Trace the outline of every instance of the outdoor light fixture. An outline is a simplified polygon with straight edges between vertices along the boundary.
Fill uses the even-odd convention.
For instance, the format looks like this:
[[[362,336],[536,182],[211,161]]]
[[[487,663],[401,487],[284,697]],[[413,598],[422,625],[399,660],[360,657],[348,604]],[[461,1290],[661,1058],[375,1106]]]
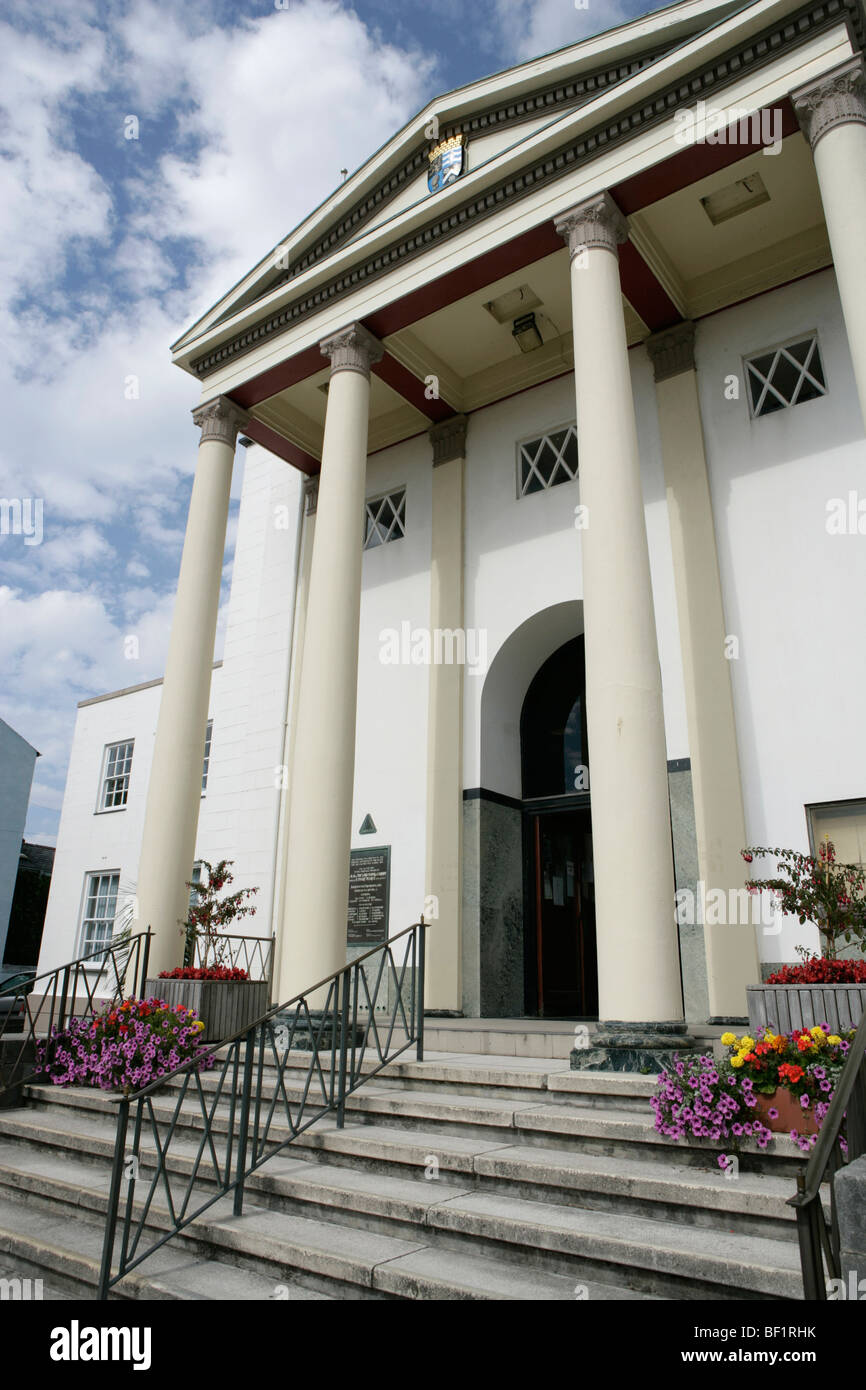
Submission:
[[[700,203],[714,226],[739,215],[770,200],[770,196],[760,175],[753,173],[700,199]]]
[[[530,312],[514,320],[512,331],[512,335],[516,341],[522,353],[529,353],[543,345],[543,339],[537,325],[534,312]]]
[[[517,317],[537,308],[541,305],[542,301],[527,283],[509,291],[486,303],[484,307],[499,324],[505,324],[512,321]]]

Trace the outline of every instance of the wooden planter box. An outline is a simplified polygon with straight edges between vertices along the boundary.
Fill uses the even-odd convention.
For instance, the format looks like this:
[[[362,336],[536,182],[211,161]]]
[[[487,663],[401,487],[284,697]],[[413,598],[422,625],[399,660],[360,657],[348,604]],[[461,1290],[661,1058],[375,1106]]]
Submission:
[[[841,1033],[858,1026],[866,1005],[866,983],[842,985],[806,985],[802,984],[772,985],[766,984],[747,987],[747,1003],[750,1032],[762,1025],[780,1033],[790,1033],[796,1029],[808,1028],[825,1022],[829,1024],[831,1033]]]
[[[146,980],[146,996],[160,999],[173,1008],[181,1004],[194,1010],[205,1024],[202,1041],[215,1042],[225,1040],[247,1027],[268,1010],[268,981],[197,980],[163,979]]]

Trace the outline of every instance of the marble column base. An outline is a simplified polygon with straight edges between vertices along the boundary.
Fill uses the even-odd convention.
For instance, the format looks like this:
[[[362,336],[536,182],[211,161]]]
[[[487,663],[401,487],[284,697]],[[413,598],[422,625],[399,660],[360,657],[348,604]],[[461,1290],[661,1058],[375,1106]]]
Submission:
[[[331,1010],[325,1017],[322,1010],[309,1009],[309,1022],[305,1013],[296,1017],[294,1010],[278,1014],[272,1019],[275,1032],[278,1052],[290,1044],[292,1051],[330,1051],[335,1043],[339,1049],[342,1021],[340,1015],[335,1019]],[[363,1043],[366,1020],[357,1022],[353,1029],[350,1019],[348,1033],[348,1046],[360,1047]]]
[[[654,1074],[661,1070],[671,1068],[677,1053],[697,1051],[700,1046],[699,1042],[688,1034],[685,1022],[625,1022],[604,1020],[599,1023],[597,1031],[589,1037],[590,1047],[572,1049],[570,1056],[570,1066],[572,1070],[623,1072]]]

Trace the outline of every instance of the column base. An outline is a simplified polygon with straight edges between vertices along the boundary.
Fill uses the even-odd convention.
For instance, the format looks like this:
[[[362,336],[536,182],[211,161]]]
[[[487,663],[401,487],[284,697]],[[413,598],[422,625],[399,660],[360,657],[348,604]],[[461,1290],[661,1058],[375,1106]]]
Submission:
[[[588,1038],[589,1046],[573,1049],[570,1055],[570,1070],[621,1072],[649,1074],[670,1068],[677,1053],[696,1051],[699,1046],[698,1041],[688,1035],[685,1022],[623,1022],[606,1020],[599,1023],[597,1031]]]
[[[298,1016],[291,1010],[276,1015],[273,1020],[279,1050],[288,1045],[292,1051],[317,1052],[330,1052],[335,1043],[339,1051],[342,1019],[339,1015],[336,1019],[330,1010],[326,1017],[321,1009],[309,1009],[308,1015]],[[359,1020],[353,1029],[350,1019],[348,1030],[347,1046],[351,1049],[353,1045],[357,1048],[362,1047],[366,1022],[366,1017],[363,1022]]]

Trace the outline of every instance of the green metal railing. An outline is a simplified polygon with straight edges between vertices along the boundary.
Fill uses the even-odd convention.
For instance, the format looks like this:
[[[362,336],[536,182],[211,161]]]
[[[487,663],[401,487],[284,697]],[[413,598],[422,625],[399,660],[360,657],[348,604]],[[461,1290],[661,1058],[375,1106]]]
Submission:
[[[143,993],[148,966],[151,931],[123,936],[106,945],[102,945],[74,960],[16,986],[0,987],[0,996],[13,999],[13,1007],[2,1015],[0,1033],[0,1093],[32,1080],[35,1073],[36,1042],[67,1026],[73,1016],[93,1013],[100,1004],[121,999],[132,993]]]
[[[276,938],[220,933],[211,938],[201,936],[186,944],[183,964],[195,967],[207,967],[216,965],[243,969],[250,980],[267,981],[269,987],[268,1000],[272,1000],[274,959]]]
[[[152,1084],[118,1099],[117,1126],[98,1297],[105,1300],[114,1285],[219,1201],[232,1193],[234,1215],[242,1214],[246,1180],[270,1158],[284,1150],[307,1129],[330,1113],[343,1128],[348,1096],[413,1045],[423,1061],[423,1014],[426,923],[422,920],[266,1014],[213,1050],[218,1066],[202,1072],[200,1058],[188,1062]],[[307,1064],[289,1066],[301,1051]]]
[[[827,1300],[827,1280],[840,1278],[840,1258],[839,1235],[833,1178],[843,1166],[866,1153],[866,1013],[864,1011],[821,1128],[805,1169],[797,1178],[797,1192],[787,1203],[795,1208],[805,1297],[807,1301]],[[821,1188],[826,1179],[830,1179],[830,1221],[824,1215]],[[841,1143],[843,1124],[845,1129],[847,1152],[843,1151]]]

